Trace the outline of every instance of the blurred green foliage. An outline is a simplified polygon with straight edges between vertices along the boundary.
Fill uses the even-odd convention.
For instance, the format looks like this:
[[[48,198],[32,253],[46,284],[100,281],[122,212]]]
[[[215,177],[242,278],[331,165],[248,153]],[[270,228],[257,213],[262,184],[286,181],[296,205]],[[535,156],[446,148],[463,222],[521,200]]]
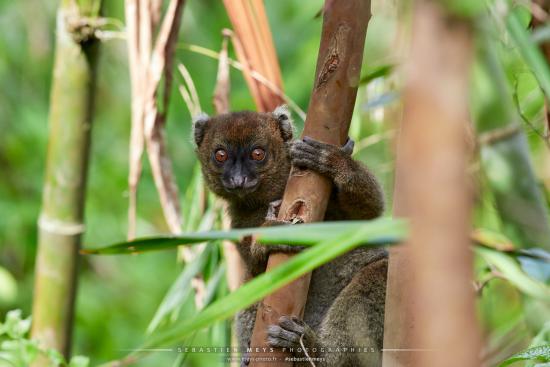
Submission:
[[[0,322],[0,367],[27,367],[39,357],[45,358],[52,366],[67,367],[89,367],[89,358],[82,356],[73,356],[68,363],[63,356],[57,351],[53,349],[42,349],[37,341],[28,339],[28,335],[31,325],[31,317],[23,319],[21,310],[11,310],[6,314],[6,318],[4,322]]]

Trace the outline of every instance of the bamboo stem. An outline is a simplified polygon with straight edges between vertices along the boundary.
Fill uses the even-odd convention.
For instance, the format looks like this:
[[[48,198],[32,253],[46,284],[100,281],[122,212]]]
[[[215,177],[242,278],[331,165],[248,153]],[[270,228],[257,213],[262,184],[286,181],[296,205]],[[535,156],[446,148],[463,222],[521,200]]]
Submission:
[[[251,69],[266,77],[277,89],[282,89],[282,78],[269,28],[264,6],[262,0],[252,0],[239,1],[223,0],[235,32],[233,39],[234,48],[238,59],[243,66],[244,76],[256,105],[259,111],[271,111],[276,107],[284,102],[283,98],[271,91],[268,87],[251,76]]]
[[[90,135],[92,124],[98,43],[93,39],[78,43],[69,29],[70,20],[80,16],[79,7],[72,2],[63,2],[58,10],[57,21],[55,61],[50,104],[49,127],[49,138],[42,207],[38,223],[39,233],[33,306],[32,338],[38,340],[43,348],[54,348],[60,351],[67,357],[70,352],[75,293],[77,285],[77,256],[84,227],[83,219],[85,192],[89,155]],[[36,362],[35,366],[46,366],[44,360]]]
[[[355,102],[362,60],[367,25],[370,18],[370,1],[360,0],[337,1],[329,0],[325,1],[323,27],[316,71],[316,77],[304,129],[303,136],[308,136],[318,140],[340,146],[346,141]],[[331,181],[315,172],[293,168],[288,181],[278,219],[289,221],[298,218],[305,222],[323,221],[331,189]],[[281,315],[293,315],[301,317],[305,307],[311,274],[307,274],[282,288],[264,299],[259,306],[251,343],[252,351],[267,346],[266,337],[267,327],[271,324],[276,324]],[[279,359],[275,364],[253,360],[260,355],[251,353],[251,366],[289,366],[293,363],[283,360],[289,355],[280,350],[268,356]],[[268,260],[267,271],[288,260],[290,256],[286,254],[272,254]]]
[[[480,343],[475,314],[474,293],[472,286],[473,261],[469,238],[472,197],[467,172],[469,149],[467,142],[468,100],[468,84],[473,45],[471,29],[469,23],[446,13],[438,3],[431,1],[420,1],[416,4],[411,53],[406,66],[407,80],[404,96],[404,115],[398,140],[394,210],[396,215],[405,216],[411,219],[411,235],[406,243],[390,251],[386,305],[383,367],[404,366],[479,366],[478,354]]]

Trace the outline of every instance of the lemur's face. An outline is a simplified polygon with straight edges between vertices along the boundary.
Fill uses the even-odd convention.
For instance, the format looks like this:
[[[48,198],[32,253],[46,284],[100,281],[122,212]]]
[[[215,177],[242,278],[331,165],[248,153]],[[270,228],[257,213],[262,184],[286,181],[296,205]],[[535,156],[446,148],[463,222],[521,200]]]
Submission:
[[[288,176],[288,149],[281,130],[281,123],[272,113],[256,113],[247,111],[218,116],[204,121],[200,128],[195,123],[195,138],[197,145],[197,149],[206,181],[211,190],[220,196],[227,198],[247,199],[249,195],[258,191],[267,191],[272,184],[270,180],[280,177],[281,173]],[[201,136],[197,140],[197,131]]]

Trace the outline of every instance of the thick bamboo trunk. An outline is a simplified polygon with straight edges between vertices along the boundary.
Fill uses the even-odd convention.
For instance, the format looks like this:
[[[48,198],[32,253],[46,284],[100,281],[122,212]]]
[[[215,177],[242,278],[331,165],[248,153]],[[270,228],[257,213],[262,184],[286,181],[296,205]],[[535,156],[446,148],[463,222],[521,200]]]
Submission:
[[[303,136],[308,136],[318,140],[337,145],[345,144],[354,107],[361,67],[366,31],[370,15],[370,0],[350,0],[344,1],[326,0],[324,10],[324,20],[316,71],[316,77],[304,129]],[[294,167],[290,173],[278,219],[289,221],[300,219],[304,222],[323,221],[331,189],[331,181],[314,172],[299,170]],[[264,299],[261,303],[258,311],[251,343],[252,350],[266,346],[266,332],[268,325],[277,323],[280,315],[289,315],[302,316],[306,302],[310,278],[309,274],[296,280]],[[252,353],[251,366],[287,366],[293,363],[284,361],[285,353],[279,351],[269,356],[280,358],[277,363],[256,362]],[[286,261],[290,255],[282,254],[274,254],[269,257],[267,271]]]
[[[433,367],[473,367],[478,366],[479,338],[475,315],[474,294],[472,285],[473,262],[469,239],[472,199],[469,180],[466,173],[469,153],[467,138],[468,110],[468,81],[473,48],[471,29],[468,23],[447,13],[434,1],[419,1],[416,6],[413,27],[412,51],[406,66],[407,80],[404,97],[404,116],[398,141],[394,210],[397,215],[411,218],[411,235],[406,243],[390,250],[384,344],[384,366]]]
[[[38,223],[39,233],[34,292],[32,337],[39,340],[42,347],[55,348],[67,356],[70,351],[75,292],[76,292],[77,256],[84,227],[83,220],[84,203],[94,97],[94,90],[98,42],[92,39],[77,42],[80,38],[79,29],[71,26],[79,18],[79,10],[75,3],[67,0],[62,2],[57,15],[56,48],[54,71],[51,94],[49,124],[49,139],[47,156],[42,208]]]

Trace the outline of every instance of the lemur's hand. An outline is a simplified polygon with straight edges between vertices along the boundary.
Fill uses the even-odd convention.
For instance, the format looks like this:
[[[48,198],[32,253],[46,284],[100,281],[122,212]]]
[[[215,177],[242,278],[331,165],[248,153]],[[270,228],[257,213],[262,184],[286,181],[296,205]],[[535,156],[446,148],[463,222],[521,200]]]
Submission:
[[[283,225],[298,224],[302,222],[295,222],[282,220],[278,219],[278,214],[282,203],[282,199],[274,201],[269,204],[268,210],[262,227],[270,227]],[[281,252],[286,253],[295,253],[300,251],[305,248],[302,246],[295,246],[280,244],[282,245],[266,245],[254,244],[253,250],[257,255],[267,256],[271,253]]]
[[[315,332],[302,320],[293,316],[283,316],[278,319],[278,324],[268,326],[267,339],[268,344],[272,347],[281,348],[291,348],[298,354],[297,352],[305,347],[310,357],[313,357],[312,349],[315,347],[317,339]],[[304,355],[302,350],[302,355]]]
[[[308,137],[304,137],[303,140],[297,140],[292,143],[290,150],[290,155],[292,164],[299,167],[307,168],[334,179],[342,172],[346,172],[354,146],[354,141],[349,138],[344,146],[340,147],[318,141]]]

